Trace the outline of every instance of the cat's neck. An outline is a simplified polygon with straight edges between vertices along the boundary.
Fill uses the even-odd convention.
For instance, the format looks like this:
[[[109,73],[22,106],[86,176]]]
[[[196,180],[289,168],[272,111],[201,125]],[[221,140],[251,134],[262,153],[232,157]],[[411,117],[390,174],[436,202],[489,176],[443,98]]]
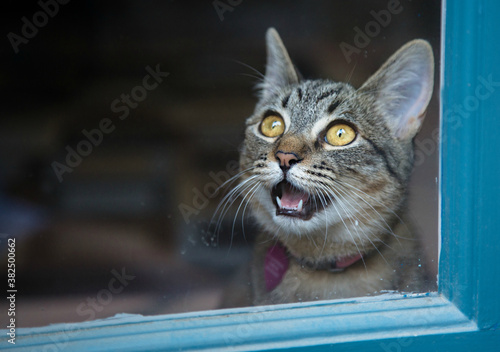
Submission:
[[[272,236],[277,238],[287,249],[293,257],[312,263],[318,263],[337,260],[347,257],[359,255],[369,255],[370,253],[380,251],[382,247],[386,248],[397,240],[395,234],[383,229],[381,225],[363,225],[353,221],[341,223],[329,226],[327,229],[299,236],[291,236],[284,233],[276,233]],[[396,217],[388,224],[392,228],[397,228],[400,222]]]

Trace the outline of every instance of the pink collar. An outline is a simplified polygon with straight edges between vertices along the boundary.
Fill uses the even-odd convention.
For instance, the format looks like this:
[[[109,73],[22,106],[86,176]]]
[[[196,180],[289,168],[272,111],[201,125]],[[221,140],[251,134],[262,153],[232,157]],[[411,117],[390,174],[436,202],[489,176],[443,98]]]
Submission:
[[[265,257],[264,268],[264,272],[266,288],[267,291],[272,291],[282,280],[289,266],[289,257],[293,257],[288,252],[285,246],[279,243],[268,249]],[[333,272],[339,272],[359,261],[364,257],[361,253],[354,256],[343,257],[336,261],[326,262],[317,264],[309,262],[303,259],[295,258],[300,264],[312,270],[325,270]]]

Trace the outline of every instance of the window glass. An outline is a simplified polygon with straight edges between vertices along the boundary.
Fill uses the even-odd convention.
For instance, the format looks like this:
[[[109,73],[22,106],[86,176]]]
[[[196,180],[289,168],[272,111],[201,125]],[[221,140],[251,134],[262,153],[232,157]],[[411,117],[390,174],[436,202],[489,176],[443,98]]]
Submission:
[[[376,1],[280,1],[268,3],[223,0],[203,3],[179,2],[142,3],[136,2],[39,2],[30,6],[11,2],[4,12],[8,43],[4,42],[1,88],[3,100],[0,127],[0,245],[3,267],[7,268],[8,238],[16,239],[15,286],[19,299],[16,306],[19,326],[40,326],[61,322],[79,322],[112,316],[121,312],[151,315],[214,309],[240,304],[249,289],[245,275],[259,229],[244,196],[233,200],[227,196],[236,183],[217,192],[219,186],[238,172],[246,119],[253,114],[258,98],[254,87],[261,82],[266,62],[266,29],[276,27],[294,64],[306,80],[319,78],[347,82],[357,89],[401,46],[418,37],[430,42],[435,58],[434,92],[422,128],[414,140],[415,160],[409,188],[408,213],[402,221],[420,236],[424,255],[418,258],[426,269],[430,289],[436,289],[438,237],[438,167],[440,3],[435,1],[380,0]],[[327,136],[350,132],[351,121],[345,121],[345,126]],[[281,162],[292,165],[296,160],[286,157]],[[1,272],[7,282],[7,270]]]

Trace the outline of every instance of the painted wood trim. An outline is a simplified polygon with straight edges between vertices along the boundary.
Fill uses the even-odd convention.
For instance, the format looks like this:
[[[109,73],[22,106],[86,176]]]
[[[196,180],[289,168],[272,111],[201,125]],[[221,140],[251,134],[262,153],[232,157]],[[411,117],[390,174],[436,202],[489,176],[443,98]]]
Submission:
[[[277,349],[297,347],[326,346],[358,341],[371,342],[391,338],[395,341],[387,340],[386,344],[403,343],[406,349],[415,342],[413,337],[423,335],[442,335],[448,333],[477,332],[477,327],[446,299],[436,294],[410,295],[393,294],[378,297],[273,306],[253,307],[239,309],[147,317],[136,315],[122,315],[114,318],[77,324],[60,324],[41,328],[20,330],[16,345],[30,351],[54,350],[65,349],[69,351],[101,351],[118,350],[123,351],[156,350],[189,351],[198,350],[235,351]],[[404,337],[412,337],[403,342]],[[379,344],[378,350],[384,346]]]
[[[500,301],[497,296],[500,289],[500,271],[498,230],[500,226],[500,164],[498,139],[494,131],[500,131],[500,67],[498,58],[500,47],[500,24],[497,17],[500,12],[500,2],[495,0],[463,0],[459,1],[446,1],[443,19],[443,45],[441,128],[441,228],[442,247],[439,274],[439,292],[449,299],[468,317],[477,322],[481,329],[497,328],[500,318]]]

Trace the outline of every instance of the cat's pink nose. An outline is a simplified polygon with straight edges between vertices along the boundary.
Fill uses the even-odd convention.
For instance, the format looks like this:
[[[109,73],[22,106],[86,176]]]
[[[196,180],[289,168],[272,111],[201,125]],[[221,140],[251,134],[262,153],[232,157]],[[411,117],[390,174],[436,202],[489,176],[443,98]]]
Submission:
[[[281,169],[282,168],[289,168],[293,165],[301,161],[295,153],[287,153],[280,151],[278,151],[275,155],[280,164]]]

